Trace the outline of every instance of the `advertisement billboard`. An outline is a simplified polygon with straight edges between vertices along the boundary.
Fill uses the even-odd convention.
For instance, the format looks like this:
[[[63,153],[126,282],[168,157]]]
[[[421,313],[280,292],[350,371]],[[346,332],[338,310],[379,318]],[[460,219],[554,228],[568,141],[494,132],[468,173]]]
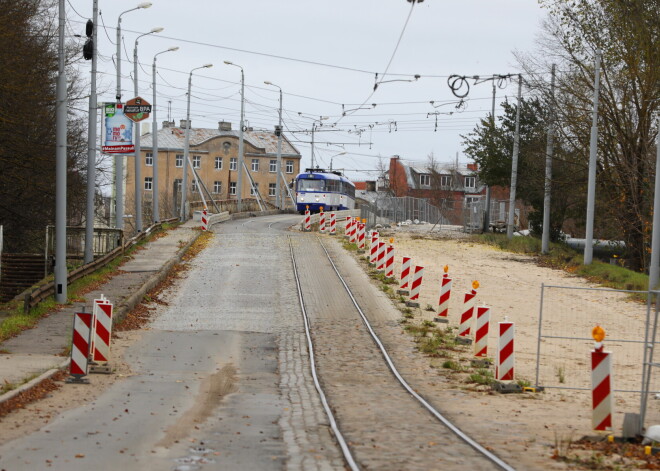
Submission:
[[[121,154],[134,153],[135,149],[133,142],[133,122],[124,113],[124,104],[120,103],[103,103],[104,123],[102,127],[102,152],[112,154],[112,153]]]

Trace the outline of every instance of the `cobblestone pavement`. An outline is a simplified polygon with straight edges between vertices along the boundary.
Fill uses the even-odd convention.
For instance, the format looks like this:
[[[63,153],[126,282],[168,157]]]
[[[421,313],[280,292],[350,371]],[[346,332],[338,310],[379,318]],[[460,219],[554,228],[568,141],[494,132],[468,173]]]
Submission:
[[[408,394],[394,378],[331,267],[314,235],[298,238],[295,251],[308,313],[310,315],[321,380],[331,406],[335,410],[341,429],[354,451],[356,459],[364,469],[390,470],[467,469],[483,470],[498,469],[450,432]],[[346,256],[334,241],[324,238],[336,258],[343,259],[341,264],[354,269],[345,271],[359,294],[362,309],[367,311],[372,321],[396,325],[397,312],[392,307],[358,269],[355,260],[345,260]]]

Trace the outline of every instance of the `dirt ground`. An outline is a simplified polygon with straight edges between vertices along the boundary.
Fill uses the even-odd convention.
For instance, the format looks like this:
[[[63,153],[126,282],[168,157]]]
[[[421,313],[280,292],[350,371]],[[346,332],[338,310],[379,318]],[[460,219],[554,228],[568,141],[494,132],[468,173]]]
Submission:
[[[552,342],[544,342],[539,384],[550,384],[561,387],[534,394],[494,394],[489,387],[470,383],[468,377],[475,369],[459,372],[442,367],[447,358],[426,358],[442,379],[426,389],[429,395],[438,394],[451,402],[452,415],[477,439],[488,440],[495,450],[517,444],[521,450],[542,447],[550,457],[558,447],[561,455],[593,455],[592,450],[578,451],[576,446],[568,453],[566,447],[584,436],[605,438],[609,433],[592,431],[591,391],[569,389],[573,387],[590,387],[590,353],[595,342],[589,339],[595,318],[606,330],[605,347],[614,353],[613,383],[617,389],[635,390],[640,388],[641,349],[635,344],[611,341],[607,339],[642,338],[647,306],[620,293],[583,290],[597,286],[569,273],[539,266],[532,257],[506,252],[470,241],[465,234],[449,231],[429,232],[430,225],[415,226],[386,228],[380,230],[381,241],[393,238],[396,256],[395,275],[399,277],[401,256],[411,256],[413,265],[424,266],[424,273],[418,308],[413,310],[413,324],[434,320],[438,305],[443,267],[448,264],[452,285],[448,325],[457,329],[465,295],[474,280],[479,282],[476,306],[486,305],[492,308],[487,356],[495,360],[497,345],[497,323],[506,319],[515,323],[515,377],[533,386],[535,382],[541,284],[582,288],[548,296],[544,303],[546,316],[553,316],[545,328],[545,333],[587,338],[583,341],[550,346]],[[613,435],[621,436],[624,413],[639,413],[639,394],[614,393]],[[469,368],[474,349],[470,346],[452,354],[455,361]],[[658,401],[650,399],[646,425],[659,424]],[[624,459],[617,462],[625,469],[657,469],[645,463],[637,463]],[[499,428],[496,423],[515,422],[515,431]],[[557,371],[569,377],[558,380]]]

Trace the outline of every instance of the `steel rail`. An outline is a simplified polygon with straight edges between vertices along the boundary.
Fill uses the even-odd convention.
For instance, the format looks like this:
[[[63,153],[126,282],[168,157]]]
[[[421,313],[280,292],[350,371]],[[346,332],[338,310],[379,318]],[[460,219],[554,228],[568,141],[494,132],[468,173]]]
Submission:
[[[398,371],[383,344],[373,329],[366,316],[355,299],[351,290],[339,272],[327,249],[318,236],[317,239],[339,279],[360,315],[366,327],[380,351],[393,374],[406,391],[410,394],[434,416],[448,428],[457,436],[479,453],[502,469],[508,471],[515,471],[515,468],[511,466],[481,445],[469,436],[440,413],[431,405],[408,384]]]
[[[355,460],[338,426],[328,403],[324,392],[319,382],[317,373],[314,348],[311,336],[309,319],[305,307],[299,275],[297,270],[295,257],[291,241],[291,237],[287,236],[295,281],[297,289],[299,301],[303,317],[310,361],[310,367],[315,387],[317,391],[334,435],[338,442],[345,460],[351,470],[356,471],[360,469]]]

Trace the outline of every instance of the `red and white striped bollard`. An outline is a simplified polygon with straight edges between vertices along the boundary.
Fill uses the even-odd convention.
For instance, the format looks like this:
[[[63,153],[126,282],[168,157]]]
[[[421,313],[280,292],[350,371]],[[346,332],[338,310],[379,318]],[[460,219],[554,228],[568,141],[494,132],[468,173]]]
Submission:
[[[71,356],[69,373],[71,377],[65,381],[69,383],[88,383],[88,379],[84,378],[88,373],[89,351],[91,330],[92,326],[93,314],[81,312],[74,314],[73,333],[71,352]]]
[[[595,347],[591,354],[592,386],[592,426],[594,430],[611,430],[612,426],[612,412],[613,398],[611,388],[612,362],[612,353],[603,350],[604,347],[602,341],[605,336],[605,331],[600,326],[596,326],[592,331],[592,335],[596,341]]]
[[[450,279],[448,275],[448,270],[449,268],[446,264],[444,267],[444,272],[443,276],[441,280],[441,289],[438,306],[438,313],[434,320],[440,323],[448,323],[448,316],[449,304],[451,293],[452,279]]]
[[[508,322],[505,317],[505,321],[498,323],[498,349],[497,354],[495,379],[499,381],[513,381],[515,377],[514,371],[515,361],[514,346],[515,326],[513,322]]]
[[[378,248],[376,264],[376,269],[379,271],[384,271],[385,263],[386,245],[388,245],[384,242],[379,241],[378,244]]]
[[[323,206],[320,207],[319,220],[319,230],[321,234],[325,234],[326,227],[326,220]]]
[[[386,249],[386,258],[384,270],[385,270],[385,276],[388,278],[394,278],[394,247],[391,242]]]
[[[95,318],[94,341],[92,351],[92,359],[93,363],[90,368],[90,373],[111,373],[111,369],[109,365],[110,348],[112,328],[113,306],[108,300],[103,300],[106,302],[97,303],[97,312]]]
[[[402,263],[401,278],[400,276],[401,283],[399,289],[397,290],[397,294],[408,295],[409,293],[409,283],[411,263],[411,257],[404,256],[402,259]]]
[[[378,247],[379,233],[376,231],[372,230],[371,235],[370,254],[370,258],[369,263],[372,265],[376,265]]]
[[[207,231],[208,229],[208,212],[207,208],[202,209],[201,220],[201,227],[202,231]]]
[[[366,224],[363,222],[358,222],[357,242],[358,248],[358,252],[360,253],[364,253],[365,249],[365,236]]]
[[[463,307],[463,311],[461,315],[457,339],[463,343],[471,344],[471,339],[469,339],[470,332],[476,299],[477,289],[479,285],[478,281],[473,281],[472,285],[473,289],[469,292],[465,293]]]
[[[309,206],[307,206],[305,211],[304,226],[304,231],[306,232],[310,232],[311,230],[311,215],[310,213]]]
[[[336,235],[336,213],[332,212],[330,214],[330,235]]]
[[[346,216],[346,223],[345,227],[344,236],[346,238],[350,238],[351,231],[352,229],[352,217],[350,216]]]
[[[487,349],[489,325],[490,319],[490,308],[485,306],[477,307],[475,332],[474,351],[475,357],[487,357]]]
[[[419,266],[415,266],[413,271],[409,301],[406,302],[406,305],[410,307],[419,307],[418,299],[421,288],[423,277],[424,267]]]

